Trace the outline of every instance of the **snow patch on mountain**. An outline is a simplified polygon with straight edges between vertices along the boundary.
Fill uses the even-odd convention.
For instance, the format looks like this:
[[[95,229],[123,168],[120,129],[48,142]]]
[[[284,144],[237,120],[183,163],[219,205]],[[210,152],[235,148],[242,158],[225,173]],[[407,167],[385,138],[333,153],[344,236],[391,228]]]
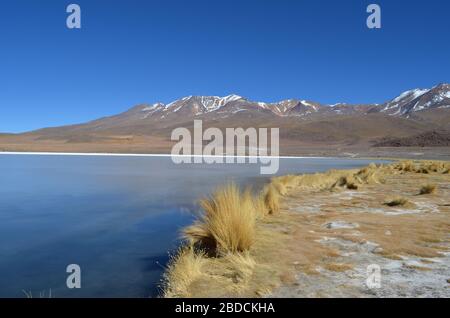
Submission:
[[[392,116],[401,116],[406,114],[412,111],[418,111],[423,110],[429,107],[425,104],[420,103],[423,96],[431,91],[431,89],[414,89],[404,92],[389,102],[385,104],[385,105],[381,110],[381,112],[385,112]],[[411,108],[412,102],[414,104]]]
[[[188,112],[183,111],[183,115],[188,114],[196,116],[216,112],[232,114],[244,111],[259,110],[269,111],[275,115],[282,117],[290,116],[303,117],[311,115],[315,113],[334,114],[352,114],[356,113],[361,114],[380,112],[385,113],[391,116],[408,116],[411,112],[422,111],[431,108],[448,108],[450,103],[450,84],[440,84],[430,89],[416,89],[405,91],[387,103],[381,104],[370,104],[366,108],[359,105],[344,103],[338,103],[330,105],[321,104],[305,100],[289,99],[271,103],[250,101],[239,95],[233,94],[222,97],[216,96],[187,96],[166,105],[163,103],[157,103],[147,106],[141,108],[145,119],[156,114],[162,118],[170,117],[175,114],[187,108]]]

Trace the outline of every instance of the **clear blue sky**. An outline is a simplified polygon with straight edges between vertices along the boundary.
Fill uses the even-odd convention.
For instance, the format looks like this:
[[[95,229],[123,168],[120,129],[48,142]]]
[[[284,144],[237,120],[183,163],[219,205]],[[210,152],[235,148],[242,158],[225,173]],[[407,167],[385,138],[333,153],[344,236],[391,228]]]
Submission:
[[[43,127],[75,123],[121,112],[138,103],[168,102],[186,95],[224,95],[236,93],[254,100],[273,101],[289,98],[309,99],[325,103],[347,102],[354,103],[382,102],[409,88],[432,86],[440,82],[450,82],[450,2],[446,0],[410,1],[316,0],[163,0],[8,0],[0,3],[0,132],[19,132]],[[377,2],[382,7],[382,30],[369,30],[366,26],[366,5]],[[66,29],[66,5],[77,2],[82,8],[82,30]]]

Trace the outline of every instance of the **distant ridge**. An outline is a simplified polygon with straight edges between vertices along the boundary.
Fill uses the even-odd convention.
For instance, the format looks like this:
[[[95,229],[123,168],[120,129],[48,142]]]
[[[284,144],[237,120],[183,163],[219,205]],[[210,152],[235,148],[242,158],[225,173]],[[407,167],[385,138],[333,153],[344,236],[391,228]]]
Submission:
[[[215,127],[222,129],[229,127],[276,127],[280,128],[280,141],[283,154],[287,155],[312,153],[304,149],[323,148],[325,153],[332,149],[366,149],[376,145],[378,149],[383,146],[408,147],[419,146],[448,147],[448,141],[446,132],[450,131],[450,84],[440,84],[431,88],[409,90],[382,104],[351,104],[341,103],[330,105],[302,99],[288,99],[273,103],[253,101],[241,96],[233,94],[224,97],[214,96],[188,96],[167,104],[159,103],[137,105],[122,113],[80,124],[41,129],[21,134],[0,134],[0,151],[40,151],[75,152],[169,153],[173,142],[170,138],[173,129],[179,127],[192,128],[194,119],[202,119],[204,127]]]
[[[159,117],[159,119],[164,119],[179,114],[194,116],[198,116],[211,113],[232,114],[245,111],[266,111],[278,116],[291,116],[304,117],[316,115],[326,115],[331,116],[335,115],[369,113],[379,112],[394,116],[407,116],[415,112],[435,108],[446,108],[450,107],[450,84],[440,84],[430,89],[413,89],[400,94],[399,96],[389,101],[382,104],[351,104],[341,103],[330,105],[307,100],[289,99],[274,103],[259,102],[251,101],[241,96],[233,94],[224,97],[214,96],[188,96],[172,102],[168,104],[161,103],[157,103],[150,105],[141,105],[133,110],[142,111],[142,119],[146,119],[152,117]]]
[[[399,138],[387,137],[373,145],[376,147],[439,147],[450,146],[450,132],[446,131],[431,131],[409,137]]]

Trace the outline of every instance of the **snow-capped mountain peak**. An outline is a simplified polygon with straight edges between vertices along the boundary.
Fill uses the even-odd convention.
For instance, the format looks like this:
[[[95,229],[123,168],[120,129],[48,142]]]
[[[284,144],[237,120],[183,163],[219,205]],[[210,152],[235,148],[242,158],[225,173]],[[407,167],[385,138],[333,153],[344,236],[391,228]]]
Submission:
[[[197,116],[209,114],[218,114],[217,118],[222,118],[246,111],[257,112],[284,117],[292,116],[299,117],[305,117],[315,115],[350,115],[355,114],[384,113],[391,116],[402,116],[406,117],[414,112],[437,108],[450,108],[450,84],[440,84],[430,89],[416,89],[405,91],[390,101],[383,104],[356,105],[344,103],[340,103],[332,105],[325,105],[306,100],[288,99],[277,102],[257,102],[251,101],[239,95],[231,94],[223,97],[217,96],[187,96],[167,104],[161,103],[157,103],[140,107],[142,118],[171,118],[177,114],[180,116]]]
[[[404,92],[389,102],[385,103],[381,111],[391,115],[407,115],[412,112],[424,110],[432,108],[445,108],[450,106],[450,84],[440,84],[430,89],[415,89]]]
[[[399,102],[407,98],[413,99],[421,96],[429,91],[429,89],[415,89],[411,90],[404,92],[394,99],[393,98],[393,102]]]

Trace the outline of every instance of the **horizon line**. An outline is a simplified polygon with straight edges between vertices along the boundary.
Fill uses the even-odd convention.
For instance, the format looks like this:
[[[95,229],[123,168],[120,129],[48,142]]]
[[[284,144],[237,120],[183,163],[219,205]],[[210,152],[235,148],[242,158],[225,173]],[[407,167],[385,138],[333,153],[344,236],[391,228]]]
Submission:
[[[338,158],[340,157],[309,156],[253,156],[231,155],[183,155],[161,154],[151,154],[129,153],[88,153],[66,152],[4,152],[0,151],[0,155],[25,155],[48,156],[95,156],[104,157],[108,156],[117,157],[177,157],[189,157],[194,158],[198,157],[205,158],[246,158],[263,158],[296,159],[303,159],[310,158],[315,159]],[[353,158],[356,159],[364,159],[362,158]]]

